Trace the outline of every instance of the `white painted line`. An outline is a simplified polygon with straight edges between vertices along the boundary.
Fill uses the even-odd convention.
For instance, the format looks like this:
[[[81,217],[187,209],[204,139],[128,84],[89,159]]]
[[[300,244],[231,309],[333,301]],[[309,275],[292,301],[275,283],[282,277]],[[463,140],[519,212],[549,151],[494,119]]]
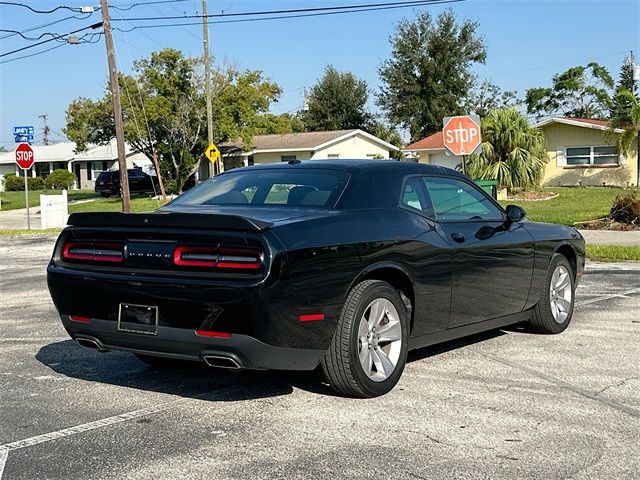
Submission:
[[[637,289],[633,289],[606,295],[599,298],[595,298],[583,301],[577,302],[577,305],[580,306],[586,305],[614,298],[627,298],[627,296],[636,293],[640,293],[640,288],[635,288]]]
[[[173,401],[132,411],[60,430],[0,445],[0,478],[1,480],[8,454],[11,451],[36,445],[58,439],[101,428],[131,420],[163,412],[174,408],[180,405],[205,398],[212,400],[240,390],[246,388],[246,385],[237,385],[235,386],[199,395],[189,398],[183,398]]]
[[[8,455],[8,449],[2,448],[0,448],[0,479],[2,478]]]

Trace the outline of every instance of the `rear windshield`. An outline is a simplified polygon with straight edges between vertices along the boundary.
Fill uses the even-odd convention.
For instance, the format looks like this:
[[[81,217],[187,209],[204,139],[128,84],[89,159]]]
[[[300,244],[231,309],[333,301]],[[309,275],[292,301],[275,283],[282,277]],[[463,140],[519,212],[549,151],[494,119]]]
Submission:
[[[344,190],[350,175],[344,171],[324,169],[308,169],[296,171],[292,169],[254,170],[248,168],[216,177],[201,184],[182,195],[171,203],[176,206],[234,205],[277,206],[315,208],[332,208]]]
[[[113,172],[101,172],[97,178],[98,181],[102,181],[107,180],[111,178],[113,174]]]

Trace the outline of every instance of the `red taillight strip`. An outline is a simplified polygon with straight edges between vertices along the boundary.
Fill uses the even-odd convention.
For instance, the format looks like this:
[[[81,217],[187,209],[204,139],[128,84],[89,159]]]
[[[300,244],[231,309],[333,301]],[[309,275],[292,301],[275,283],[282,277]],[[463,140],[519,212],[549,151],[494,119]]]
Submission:
[[[121,263],[124,259],[124,245],[117,243],[83,242],[71,242],[64,245],[62,255],[65,260],[76,260]]]
[[[179,246],[175,248],[173,255],[173,261],[176,266],[191,267],[204,267],[220,269],[241,270],[259,270],[262,265],[261,255],[257,250],[246,249],[201,247]]]
[[[205,337],[224,338],[231,338],[232,334],[228,332],[224,332],[205,330],[196,330],[195,333],[196,335]]]
[[[212,248],[206,247],[191,247],[179,246],[174,249],[173,258],[174,264],[178,266],[207,267],[215,267],[217,259],[216,249]],[[183,258],[183,255],[187,255],[190,254],[210,255],[213,258],[207,259]]]
[[[299,317],[299,321],[301,322],[314,321],[321,321],[325,319],[325,314],[307,314],[305,315],[300,315]]]
[[[69,319],[73,321],[85,323],[90,323],[91,321],[91,317],[73,315],[69,315]]]

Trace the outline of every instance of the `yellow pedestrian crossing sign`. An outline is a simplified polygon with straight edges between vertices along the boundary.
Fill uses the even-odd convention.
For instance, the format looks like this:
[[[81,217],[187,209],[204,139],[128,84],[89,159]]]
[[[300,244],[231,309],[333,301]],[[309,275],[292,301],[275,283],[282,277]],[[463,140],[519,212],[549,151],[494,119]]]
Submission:
[[[205,155],[209,160],[210,162],[215,164],[220,158],[220,154],[221,155],[219,150],[215,144],[211,143],[207,148],[205,151]]]

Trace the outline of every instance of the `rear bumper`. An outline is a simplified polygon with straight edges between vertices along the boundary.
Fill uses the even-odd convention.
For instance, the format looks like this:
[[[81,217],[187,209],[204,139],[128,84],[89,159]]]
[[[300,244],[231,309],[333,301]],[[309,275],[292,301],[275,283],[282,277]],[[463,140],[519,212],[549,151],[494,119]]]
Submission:
[[[232,358],[241,368],[254,369],[291,370],[313,370],[318,366],[326,351],[321,350],[279,347],[264,343],[248,335],[234,334],[229,338],[214,338],[197,336],[193,330],[159,326],[156,335],[144,335],[117,331],[117,325],[114,321],[93,319],[88,323],[72,321],[67,315],[61,315],[62,324],[73,339],[89,339],[95,341],[106,350],[119,350],[162,357],[200,361],[206,356]]]

